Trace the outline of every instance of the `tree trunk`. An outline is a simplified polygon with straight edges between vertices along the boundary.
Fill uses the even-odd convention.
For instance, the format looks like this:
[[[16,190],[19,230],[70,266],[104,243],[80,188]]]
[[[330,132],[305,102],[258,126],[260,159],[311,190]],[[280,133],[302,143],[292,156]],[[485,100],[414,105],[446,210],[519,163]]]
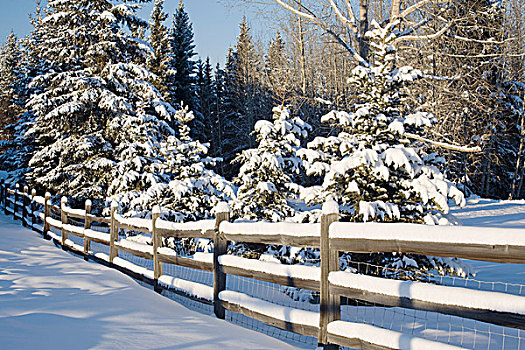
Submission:
[[[365,38],[365,35],[368,30],[368,0],[360,0],[359,13],[359,53],[362,58],[368,60],[369,43],[367,38]]]

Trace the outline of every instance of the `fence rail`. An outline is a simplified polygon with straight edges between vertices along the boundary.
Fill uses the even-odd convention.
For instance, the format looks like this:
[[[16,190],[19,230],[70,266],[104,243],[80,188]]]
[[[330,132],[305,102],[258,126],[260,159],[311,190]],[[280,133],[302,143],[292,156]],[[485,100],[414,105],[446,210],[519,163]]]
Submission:
[[[46,237],[50,236],[64,248],[73,250],[87,258],[93,257],[91,242],[109,246],[108,264],[116,267],[120,251],[153,261],[153,284],[156,291],[172,287],[163,282],[163,264],[170,264],[213,272],[213,304],[216,317],[224,319],[226,310],[250,317],[272,326],[304,335],[317,337],[319,343],[328,349],[341,345],[373,349],[388,349],[393,347],[380,339],[372,340],[362,335],[363,325],[341,320],[341,297],[394,307],[436,312],[525,330],[525,297],[494,292],[474,291],[458,287],[432,285],[427,283],[389,280],[339,271],[339,256],[341,251],[362,253],[383,252],[413,253],[446,257],[458,257],[504,263],[525,263],[525,238],[521,230],[499,230],[495,239],[487,229],[480,233],[478,228],[458,238],[458,229],[407,224],[359,224],[338,222],[339,213],[333,203],[326,204],[320,224],[270,223],[231,223],[228,205],[217,206],[215,219],[188,223],[174,223],[160,219],[160,208],[154,208],[150,219],[131,219],[120,216],[117,212],[118,203],[112,202],[109,217],[97,217],[91,213],[91,200],[86,201],[84,209],[74,209],[68,206],[67,197],[62,197],[60,206],[51,204],[51,196],[48,192],[42,198],[25,186],[21,192],[19,183],[12,189],[2,180],[0,184],[0,197],[5,212]],[[285,286],[307,289],[320,292],[319,313],[282,307],[279,314],[266,302],[237,292],[227,291],[226,286],[227,275],[234,275]],[[284,265],[227,255],[228,241],[320,248],[321,266]],[[162,246],[163,238],[206,238],[214,241],[213,259],[203,259],[179,256]],[[129,230],[151,234],[151,246],[119,239],[119,230]],[[83,246],[76,245],[69,239],[70,235],[83,239]],[[108,226],[106,232],[94,229],[94,224]],[[448,296],[432,298],[433,294]],[[413,339],[425,343],[429,340]],[[185,288],[174,287],[179,292]],[[376,327],[378,332],[385,331]]]

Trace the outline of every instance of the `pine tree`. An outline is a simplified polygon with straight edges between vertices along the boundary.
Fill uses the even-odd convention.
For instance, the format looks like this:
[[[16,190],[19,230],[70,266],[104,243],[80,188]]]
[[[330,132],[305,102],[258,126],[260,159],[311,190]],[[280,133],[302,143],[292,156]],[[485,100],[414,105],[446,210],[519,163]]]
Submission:
[[[194,51],[194,37],[192,25],[190,21],[189,16],[184,7],[183,1],[181,0],[173,16],[173,23],[169,35],[170,62],[168,66],[170,71],[174,72],[168,84],[170,92],[170,102],[175,106],[180,106],[185,105],[194,111],[194,118],[191,123],[192,137],[203,141],[207,140],[206,133],[205,117],[201,112],[196,90],[196,62],[192,59],[196,54]]]
[[[196,93],[200,112],[202,115],[202,119],[205,126],[202,137],[210,143],[214,137],[214,130],[216,123],[216,112],[213,107],[214,93],[212,70],[209,56],[204,63],[200,59],[197,64]]]
[[[40,1],[37,1],[35,15],[30,16],[30,21],[33,29],[30,35],[23,40],[22,60],[19,71],[21,79],[17,81],[19,96],[20,102],[27,103],[29,97],[33,94],[42,92],[43,85],[37,86],[31,83],[35,77],[42,75],[50,69],[50,64],[47,63],[40,53],[42,46],[43,29],[42,22],[42,9],[40,5]],[[33,111],[24,106],[25,112],[17,117],[16,123],[13,127],[13,140],[8,144],[8,148],[0,157],[0,163],[4,165],[9,171],[9,177],[10,181],[15,182],[26,181],[25,177],[29,170],[29,162],[34,152],[35,145],[34,139],[34,135],[29,135],[27,132],[34,123],[35,116]]]
[[[5,44],[0,50],[0,138],[1,144],[0,149],[5,146],[9,146],[9,141],[12,141],[13,137],[15,124],[19,116],[23,111],[25,102],[23,98],[23,86],[24,81],[23,62],[23,56],[19,41],[12,31],[8,36]]]
[[[187,106],[193,111],[197,105],[195,86],[195,80],[196,62],[191,59],[195,56],[194,47],[194,36],[191,22],[185,8],[182,0],[180,0],[178,7],[174,13],[172,27],[169,34],[169,42],[170,56],[169,69],[173,71],[174,75],[169,87],[170,93],[170,101],[173,105],[181,106],[181,103]],[[201,119],[192,121],[192,128],[194,135],[201,137],[204,126]]]
[[[291,118],[288,108],[280,106],[273,109],[273,122],[260,120],[255,124],[254,132],[257,136],[258,148],[245,150],[233,160],[241,164],[239,175],[235,178],[234,183],[239,186],[237,197],[233,207],[236,216],[251,219],[263,219],[271,221],[281,221],[285,218],[292,216],[296,213],[287,201],[294,198],[299,192],[299,186],[293,182],[293,174],[298,174],[301,168],[301,162],[297,154],[300,144],[300,138],[305,138],[312,127],[297,117]]]
[[[248,24],[244,18],[240,25],[240,31],[235,48],[229,50],[225,67],[224,92],[225,109],[221,124],[223,137],[222,144],[222,154],[225,164],[229,164],[241,150],[255,147],[255,139],[251,135],[255,122],[260,119],[270,119],[270,115],[266,111],[270,110],[270,106],[267,91],[263,88],[261,79],[262,71],[262,64],[256,52]],[[225,171],[225,176],[232,177],[239,170],[234,166],[229,166]]]
[[[267,82],[273,94],[273,98],[282,103],[290,100],[292,91],[291,90],[291,77],[289,69],[289,64],[285,50],[285,43],[279,32],[278,32],[275,38],[270,42],[265,62]]]
[[[148,58],[147,63],[148,70],[157,76],[154,82],[155,87],[161,92],[164,99],[169,99],[170,97],[168,86],[169,77],[175,72],[168,70],[169,58],[169,44],[168,29],[164,24],[164,22],[168,16],[163,10],[164,0],[155,0],[154,8],[151,14],[150,25],[150,33],[149,42],[153,50],[154,55],[152,55]]]
[[[144,132],[121,132],[140,119],[150,121],[154,125],[159,125],[159,119],[167,120],[174,111],[172,107],[163,101],[159,92],[151,83],[153,76],[143,65],[149,53],[140,41],[128,34],[134,28],[148,25],[134,15],[136,5],[131,1],[113,4],[103,0],[56,0],[49,2],[46,18],[42,19],[41,42],[38,53],[50,66],[48,72],[35,78],[32,84],[43,91],[34,95],[28,104],[36,116],[35,124],[28,133],[34,135],[38,148],[30,162],[31,169],[30,178],[34,185],[66,195],[81,198],[105,198],[112,183],[111,196],[118,195],[112,190],[119,187],[114,184],[125,177],[122,173],[125,150],[123,146],[148,141],[139,139],[144,135],[154,139],[160,126]],[[128,24],[128,31],[124,30],[123,24]]]
[[[163,157],[159,170],[168,181],[152,186],[147,192],[145,197],[149,202],[157,203],[161,206],[164,217],[180,222],[207,219],[213,216],[213,209],[220,201],[229,201],[233,196],[233,191],[229,182],[209,169],[214,165],[215,159],[206,157],[209,145],[192,139],[189,125],[194,117],[193,112],[184,107],[177,111],[174,118],[179,126],[177,136],[170,136],[161,146],[161,153]]]
[[[464,204],[463,194],[451,183],[445,179],[439,169],[431,164],[431,159],[412,146],[404,132],[419,133],[425,127],[430,127],[433,121],[433,115],[419,110],[409,112],[406,99],[407,86],[423,75],[420,71],[409,66],[395,68],[396,51],[393,45],[396,23],[382,27],[373,22],[375,29],[367,34],[371,42],[370,48],[373,65],[369,68],[359,66],[354,69],[349,81],[359,93],[359,102],[350,113],[343,111],[333,111],[323,117],[321,121],[329,123],[340,133],[336,136],[318,137],[308,145],[309,149],[302,152],[309,174],[323,177],[323,184],[305,192],[305,199],[312,203],[321,203],[331,197],[343,205],[345,220],[358,221],[401,221],[434,223],[433,212],[437,210],[448,213],[448,197],[453,197],[458,204]]]

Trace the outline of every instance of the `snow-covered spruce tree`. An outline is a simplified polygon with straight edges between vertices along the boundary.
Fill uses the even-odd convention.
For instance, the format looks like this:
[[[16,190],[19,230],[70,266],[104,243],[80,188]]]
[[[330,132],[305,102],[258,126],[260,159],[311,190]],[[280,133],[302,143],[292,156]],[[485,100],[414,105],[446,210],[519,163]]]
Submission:
[[[214,165],[215,159],[206,157],[208,150],[208,144],[203,144],[199,141],[191,139],[189,123],[194,119],[194,114],[185,106],[176,112],[174,118],[178,125],[178,131],[177,136],[170,136],[161,145],[160,152],[163,158],[159,166],[158,171],[167,181],[155,185],[149,188],[143,198],[161,206],[164,217],[179,222],[207,219],[213,216],[212,210],[220,201],[229,201],[233,196],[233,191],[229,182],[212,171],[210,167]]]
[[[174,131],[163,119],[169,117],[169,112],[161,118],[157,116],[153,108],[139,105],[136,112],[128,115],[124,118],[116,118],[112,121],[111,126],[115,133],[117,146],[114,148],[117,155],[114,177],[108,190],[111,200],[117,200],[120,212],[125,216],[144,217],[149,215],[153,206],[158,203],[153,202],[145,194],[150,188],[169,181],[168,177],[161,173],[163,159],[161,152],[161,143],[165,141],[165,135],[173,135]]]
[[[440,213],[449,213],[448,199],[452,198],[461,206],[466,202],[463,195],[432,163],[433,157],[427,157],[417,148],[413,147],[405,133],[417,134],[433,123],[433,116],[427,112],[410,109],[405,99],[406,92],[410,83],[423,76],[420,71],[409,66],[395,68],[396,52],[394,45],[396,23],[387,24],[384,28],[372,21],[373,30],[367,33],[370,43],[371,67],[357,66],[349,80],[358,93],[359,102],[351,112],[333,111],[323,117],[322,121],[327,123],[340,132],[335,136],[314,138],[301,152],[308,174],[322,176],[322,185],[304,190],[301,195],[309,204],[322,203],[328,199],[334,199],[342,205],[342,220],[352,221],[414,222],[419,223],[440,224],[447,220],[440,217]],[[344,265],[352,261],[362,261],[373,264],[369,271],[359,272],[392,275],[402,278],[425,278],[426,271],[436,269],[441,272],[464,273],[454,260],[422,256],[379,253],[375,254],[347,254]],[[385,266],[395,268],[395,274],[387,271],[373,266]]]
[[[300,146],[300,138],[305,138],[311,129],[310,125],[306,123],[299,118],[291,116],[287,107],[281,106],[273,108],[273,121],[259,120],[254,126],[258,147],[242,151],[233,161],[241,164],[240,172],[233,182],[238,185],[237,198],[233,205],[233,210],[236,217],[251,219],[262,219],[272,221],[281,221],[285,218],[293,216],[295,212],[288,202],[288,200],[295,198],[299,191],[299,186],[293,182],[293,175],[299,173],[301,168],[301,161],[296,154]]]
[[[448,214],[448,198],[453,198],[459,205],[464,203],[463,195],[418,149],[411,146],[411,142],[404,134],[409,132],[415,135],[426,127],[430,127],[434,117],[426,112],[417,110],[409,111],[405,98],[407,88],[414,80],[422,77],[422,72],[409,66],[395,68],[396,51],[393,45],[396,22],[383,28],[373,21],[374,29],[366,33],[371,43],[371,53],[372,63],[370,67],[357,66],[349,80],[359,94],[359,101],[352,112],[333,111],[323,117],[322,121],[339,130],[338,136],[318,137],[308,144],[308,149],[301,152],[309,175],[323,175],[323,185],[305,190],[305,199],[310,203],[321,203],[330,198],[334,199],[343,205],[343,216],[350,221],[385,221],[434,222],[430,214],[437,210]]]
[[[106,198],[110,182],[122,180],[124,168],[117,162],[123,159],[124,146],[137,141],[125,139],[124,134],[130,137],[135,133],[121,133],[124,126],[133,124],[136,119],[169,119],[171,106],[163,101],[159,93],[150,82],[154,76],[142,65],[149,54],[149,46],[128,34],[134,28],[148,24],[134,15],[139,1],[76,0],[57,0],[48,2],[47,17],[42,20],[40,54],[50,65],[49,72],[36,77],[32,84],[42,88],[42,92],[34,95],[28,103],[36,115],[36,121],[29,133],[35,136],[38,148],[30,163],[32,170],[30,174],[31,181],[36,186],[69,196],[81,198]],[[143,133],[153,138],[156,129]],[[116,195],[115,188],[122,188],[113,184],[110,195]],[[113,169],[118,169],[119,173],[115,174]]]

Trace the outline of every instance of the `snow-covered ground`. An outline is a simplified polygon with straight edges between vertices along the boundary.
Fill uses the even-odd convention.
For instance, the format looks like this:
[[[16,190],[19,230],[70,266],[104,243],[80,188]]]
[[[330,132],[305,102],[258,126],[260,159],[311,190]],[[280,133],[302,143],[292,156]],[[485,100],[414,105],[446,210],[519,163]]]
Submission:
[[[53,244],[40,238],[37,234],[20,226],[19,222],[0,214],[0,349],[86,349],[91,348],[110,349],[291,349],[301,345],[286,343],[273,338],[188,309],[173,301],[141,286],[132,279],[117,271],[92,262],[88,262],[56,248]]]
[[[462,208],[457,207],[451,208],[451,212],[461,225],[467,226],[486,227],[509,228],[519,228],[524,230],[523,233],[525,236],[525,200],[504,201],[476,198],[468,199],[466,207]],[[488,262],[472,261],[467,262],[473,266],[476,275],[476,279],[482,281],[514,283],[521,284],[525,284],[525,265],[517,264],[501,264]]]
[[[45,349],[96,348],[131,348],[200,349],[221,347],[227,349],[279,349],[299,347],[307,348],[313,345],[285,343],[270,337],[188,309],[165,297],[160,296],[119,272],[94,263],[89,263],[60,250],[31,231],[22,228],[19,223],[0,214],[0,348],[30,348],[37,347]],[[363,322],[437,341],[478,349],[499,349],[504,344],[513,348],[525,345],[523,332],[438,314],[395,308],[347,307],[343,308],[343,319],[358,322]],[[525,233],[525,201],[499,201],[471,198],[464,209],[452,208],[452,213],[463,226],[523,228]],[[488,263],[476,261],[467,261],[477,273],[465,287],[509,293],[525,296],[525,265]],[[279,299],[287,299],[282,305],[292,304],[280,288],[258,291],[262,284],[254,283],[259,287],[253,293],[264,294],[261,298],[280,304]],[[461,287],[465,280],[457,278],[447,282]],[[317,306],[305,303],[315,311]]]

